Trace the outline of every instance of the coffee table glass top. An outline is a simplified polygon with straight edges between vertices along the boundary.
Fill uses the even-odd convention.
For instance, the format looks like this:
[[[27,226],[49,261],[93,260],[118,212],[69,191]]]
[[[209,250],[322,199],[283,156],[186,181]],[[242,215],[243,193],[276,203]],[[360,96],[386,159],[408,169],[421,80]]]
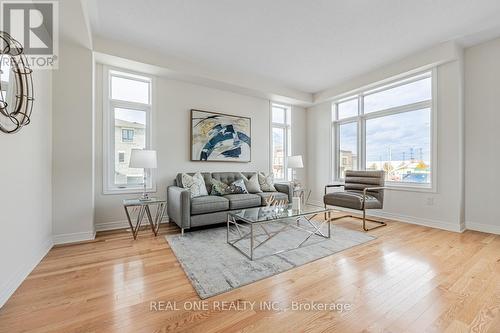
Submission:
[[[237,219],[249,223],[255,223],[267,221],[280,219],[297,217],[306,215],[317,214],[328,212],[332,210],[331,208],[326,208],[319,206],[307,205],[303,206],[300,210],[293,210],[291,204],[287,207],[285,206],[283,210],[278,210],[272,207],[258,207],[248,208],[233,212],[229,212],[228,214]]]

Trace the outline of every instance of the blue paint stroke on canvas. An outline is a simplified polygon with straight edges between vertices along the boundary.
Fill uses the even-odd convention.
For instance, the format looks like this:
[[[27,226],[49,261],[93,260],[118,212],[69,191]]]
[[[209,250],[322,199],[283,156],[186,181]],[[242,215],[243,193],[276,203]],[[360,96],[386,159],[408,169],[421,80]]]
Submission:
[[[237,130],[233,124],[224,124],[221,120],[222,116],[218,115],[213,115],[201,118],[193,119],[193,124],[195,119],[197,121],[192,128],[209,125],[207,136],[208,140],[204,144],[199,155],[199,161],[207,161],[209,158],[214,159],[219,156],[229,159],[237,159],[241,157],[243,149],[242,150],[243,145],[247,145],[249,149],[251,146],[251,138],[246,134]]]

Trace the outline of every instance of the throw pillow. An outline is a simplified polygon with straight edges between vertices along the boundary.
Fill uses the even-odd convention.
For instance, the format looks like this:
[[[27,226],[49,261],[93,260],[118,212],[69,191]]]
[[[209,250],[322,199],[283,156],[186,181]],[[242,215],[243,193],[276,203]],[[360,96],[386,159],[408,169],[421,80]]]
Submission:
[[[230,188],[232,194],[247,194],[249,193],[246,187],[243,179],[239,179],[231,183]]]
[[[274,186],[273,184],[274,182],[274,178],[272,173],[267,175],[263,174],[264,173],[259,172],[258,177],[259,184],[262,191],[267,192],[273,192],[277,191]]]
[[[212,184],[212,189],[210,195],[222,196],[223,195],[229,194],[231,193],[230,186],[218,180],[212,178],[211,182]]]
[[[187,174],[183,173],[182,176],[182,180],[183,188],[188,189],[190,190],[191,194],[191,198],[193,198],[201,196],[208,195],[204,179],[200,172],[198,172],[193,176],[191,176]]]
[[[242,179],[244,180],[244,182],[245,186],[249,193],[261,193],[262,191],[259,184],[258,174],[256,173],[249,178],[251,179],[246,178],[243,174],[240,174]]]

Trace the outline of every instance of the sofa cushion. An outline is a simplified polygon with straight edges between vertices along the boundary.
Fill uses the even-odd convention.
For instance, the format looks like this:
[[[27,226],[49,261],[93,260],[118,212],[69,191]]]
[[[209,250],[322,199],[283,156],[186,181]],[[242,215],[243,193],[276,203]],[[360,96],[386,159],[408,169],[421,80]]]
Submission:
[[[249,193],[245,185],[245,183],[243,179],[239,179],[231,183],[230,188],[231,193],[229,194],[247,194]]]
[[[191,194],[191,198],[208,195],[207,189],[202,175],[199,172],[192,176],[183,173],[182,176],[183,187],[186,189],[190,190]]]
[[[207,172],[201,172],[201,174],[205,182],[206,190],[207,188],[207,193],[210,193],[211,191],[211,180],[212,178],[211,173]],[[175,185],[182,188],[184,187],[184,185],[182,181],[182,174],[184,173],[178,173],[174,182]],[[194,173],[185,173],[188,175],[193,176],[196,174]]]
[[[231,189],[230,186],[218,180],[214,179],[212,179],[211,182],[212,182],[212,186],[211,190],[210,195],[222,196],[223,195],[229,194],[231,193]]]
[[[260,187],[258,176],[257,172],[250,177],[248,178],[242,174],[243,175],[241,175],[243,179],[248,192],[251,193],[261,193],[262,191]]]
[[[229,200],[229,208],[232,209],[239,209],[253,207],[257,207],[261,205],[261,198],[259,195],[255,194],[229,194],[222,197]]]
[[[257,193],[261,198],[261,205],[265,205],[267,204],[266,201],[271,195],[274,195],[275,200],[286,200],[288,203],[288,195],[284,193],[280,192],[260,192],[262,193]]]
[[[274,177],[272,173],[268,174],[267,175],[259,171],[258,175],[258,179],[260,187],[261,190],[265,192],[273,192],[277,191],[273,184],[274,182]]]
[[[218,196],[213,196],[209,195],[207,196],[202,196],[191,199],[191,214],[195,215],[197,214],[201,214],[222,211],[229,210],[229,200],[226,198]]]

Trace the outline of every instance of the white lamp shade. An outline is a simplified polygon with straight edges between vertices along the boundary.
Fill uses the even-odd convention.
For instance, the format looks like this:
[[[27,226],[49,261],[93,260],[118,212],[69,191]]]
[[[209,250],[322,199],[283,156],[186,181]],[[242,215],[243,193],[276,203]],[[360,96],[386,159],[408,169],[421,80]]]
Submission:
[[[155,150],[132,149],[131,154],[130,160],[129,167],[134,168],[157,168],[157,154]]]
[[[295,155],[297,156],[292,156],[288,157],[288,161],[287,166],[289,168],[301,168],[305,167],[303,165],[302,156],[300,155]]]

